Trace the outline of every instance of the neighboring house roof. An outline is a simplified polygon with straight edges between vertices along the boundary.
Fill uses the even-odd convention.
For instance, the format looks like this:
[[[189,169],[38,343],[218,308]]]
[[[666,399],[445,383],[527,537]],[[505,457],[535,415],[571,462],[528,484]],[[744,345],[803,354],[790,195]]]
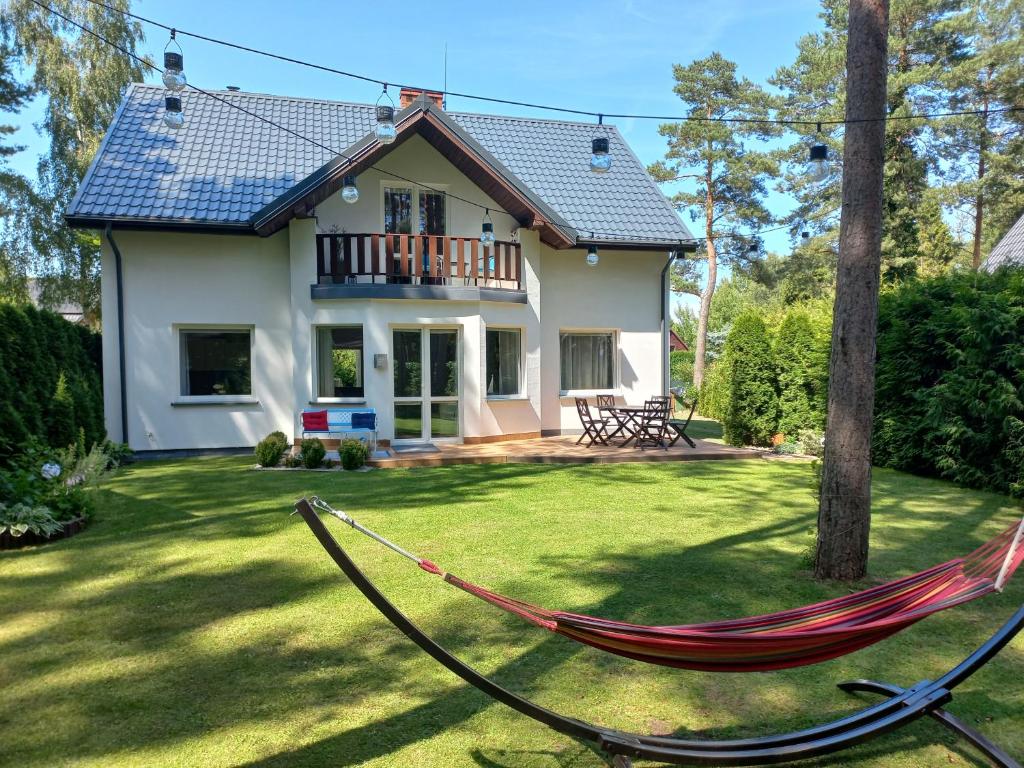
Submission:
[[[38,308],[46,309],[60,315],[71,322],[80,322],[84,317],[84,313],[81,305],[73,302],[65,302],[57,306],[46,306],[41,302],[43,289],[39,280],[34,278],[29,278],[27,287],[31,303]]]
[[[689,347],[683,339],[678,335],[674,329],[670,329],[669,344],[670,350],[675,351],[688,351]]]
[[[175,133],[162,125],[164,89],[139,83],[130,87],[66,215],[70,224],[91,228],[105,225],[208,228],[252,232],[256,216],[317,172],[325,174],[341,153],[370,144],[374,119],[374,105],[358,104],[225,91],[210,96],[188,89],[182,96],[186,125]],[[693,238],[666,198],[613,126],[604,126],[614,161],[612,171],[600,176],[589,171],[589,145],[597,130],[593,124],[439,111],[434,107],[434,119],[529,201],[549,209],[549,221],[583,242],[610,240],[598,232],[621,233],[624,243],[689,242]],[[281,129],[231,106],[231,104],[280,124]]]
[[[1001,266],[1024,266],[1024,216],[1022,216],[1007,232],[991,251],[983,266],[985,270],[991,272]]]

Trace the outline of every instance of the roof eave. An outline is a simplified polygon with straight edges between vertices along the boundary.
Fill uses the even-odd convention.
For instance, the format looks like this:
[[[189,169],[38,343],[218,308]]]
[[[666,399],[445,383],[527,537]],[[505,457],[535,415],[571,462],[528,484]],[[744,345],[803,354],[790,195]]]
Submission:
[[[151,217],[123,217],[76,215],[65,214],[64,221],[72,229],[103,230],[109,225],[114,229],[119,230],[181,232],[216,234],[254,235],[257,234],[248,222],[235,223],[191,220],[174,220]]]

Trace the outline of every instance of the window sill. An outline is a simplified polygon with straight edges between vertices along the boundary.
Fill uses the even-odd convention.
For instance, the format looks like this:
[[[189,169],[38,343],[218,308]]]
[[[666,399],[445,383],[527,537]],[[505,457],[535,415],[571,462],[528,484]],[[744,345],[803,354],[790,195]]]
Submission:
[[[209,396],[183,396],[171,402],[171,407],[212,406],[260,405],[259,399],[253,396],[245,395],[211,395]]]
[[[366,399],[357,397],[321,397],[313,400],[309,401],[309,405],[324,405],[335,404],[358,405],[366,405]]]
[[[619,389],[592,389],[590,390],[560,390],[559,394],[560,398],[591,397],[599,395],[610,395],[616,397],[623,397],[623,392]]]
[[[524,394],[519,394],[515,395],[489,395],[485,397],[487,402],[520,402],[529,400],[528,396]]]

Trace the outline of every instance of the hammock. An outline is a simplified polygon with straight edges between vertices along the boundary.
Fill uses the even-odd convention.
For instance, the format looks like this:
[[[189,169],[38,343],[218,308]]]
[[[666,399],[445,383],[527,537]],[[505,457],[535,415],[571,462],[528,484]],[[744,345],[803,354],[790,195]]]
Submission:
[[[842,597],[803,607],[747,618],[697,624],[646,626],[542,608],[483,588],[441,570],[438,566],[399,547],[314,496],[312,504],[416,563],[423,570],[476,597],[549,631],[613,654],[653,664],[687,669],[729,672],[766,671],[813,664],[842,656],[880,641],[930,615],[1001,590],[1006,581],[1024,561],[1024,518],[968,555],[900,579]]]

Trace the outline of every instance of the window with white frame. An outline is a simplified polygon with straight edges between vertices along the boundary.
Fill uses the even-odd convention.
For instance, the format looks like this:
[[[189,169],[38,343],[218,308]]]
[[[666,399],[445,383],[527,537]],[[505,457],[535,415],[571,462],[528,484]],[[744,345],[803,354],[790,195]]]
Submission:
[[[364,396],[363,372],[363,335],[362,326],[333,326],[329,327],[317,327],[316,332],[318,397],[356,397],[360,398]]]
[[[179,333],[180,347],[180,370],[181,396],[251,395],[251,329],[181,329]]]
[[[486,395],[491,396],[511,396],[520,394],[521,358],[521,329],[487,328],[485,342],[486,370]]]
[[[561,390],[609,390],[615,388],[615,355],[616,349],[615,334],[611,332],[563,332],[560,336],[560,348]]]

